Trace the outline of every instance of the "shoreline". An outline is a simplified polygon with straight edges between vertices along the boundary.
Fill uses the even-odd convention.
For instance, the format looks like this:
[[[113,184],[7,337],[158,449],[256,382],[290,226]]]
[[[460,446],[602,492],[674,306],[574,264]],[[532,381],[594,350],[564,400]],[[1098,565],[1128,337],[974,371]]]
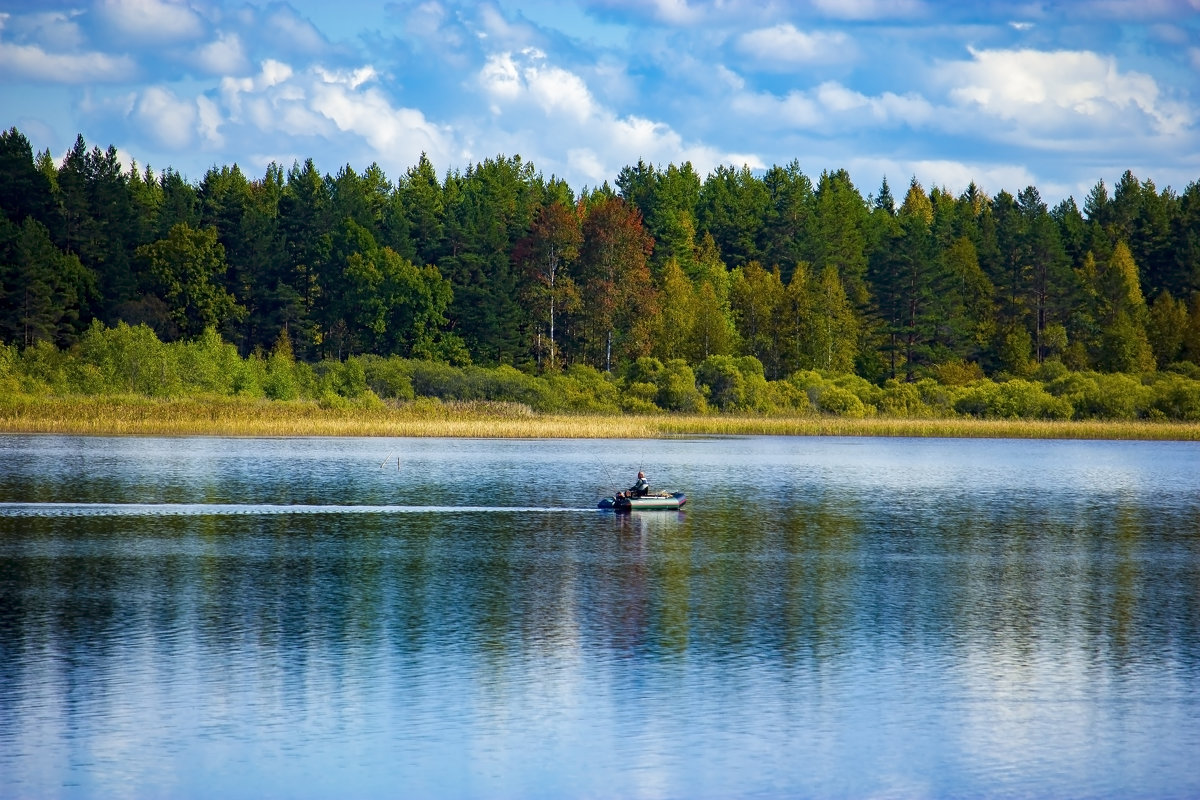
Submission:
[[[1200,441],[1200,423],[1146,421],[987,419],[964,417],[923,419],[884,417],[851,418],[830,416],[773,417],[746,415],[630,415],[538,414],[521,405],[499,403],[414,403],[409,405],[330,408],[312,402],[251,400],[223,397],[178,399],[157,399],[138,396],[10,399],[0,404],[0,434],[297,437],[396,437],[597,439],[602,438],[655,439],[675,436],[740,435],[1139,440],[1150,441]]]

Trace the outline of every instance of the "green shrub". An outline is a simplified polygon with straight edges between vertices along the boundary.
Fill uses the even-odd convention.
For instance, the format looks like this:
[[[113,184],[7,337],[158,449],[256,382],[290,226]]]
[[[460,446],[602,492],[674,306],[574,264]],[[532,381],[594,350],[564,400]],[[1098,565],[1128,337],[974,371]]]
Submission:
[[[19,373],[22,377],[21,386],[25,393],[34,394],[69,394],[69,384],[67,376],[67,356],[47,340],[38,340],[21,352]]]
[[[872,411],[879,403],[883,395],[883,390],[879,387],[862,377],[854,374],[841,374],[828,379],[830,383],[855,394],[860,400],[868,412]]]
[[[95,322],[81,338],[78,352],[84,362],[95,365],[104,377],[104,393],[129,393],[160,397],[183,395],[183,384],[178,366],[178,350],[160,342],[152,329],[145,325],[130,326],[122,322],[113,328],[106,328]]]
[[[950,416],[953,412],[953,390],[928,377],[915,382],[922,403],[931,416]]]
[[[344,411],[349,410],[352,406],[350,399],[338,394],[330,389],[326,389],[321,395],[318,400],[319,407],[326,410],[335,410]]]
[[[1177,361],[1166,366],[1164,370],[1182,375],[1193,380],[1200,380],[1200,366],[1189,361]]]
[[[1167,419],[1188,422],[1200,421],[1200,382],[1174,373],[1157,373],[1152,377],[1149,387],[1151,391],[1151,410]]]
[[[819,412],[853,418],[862,418],[868,415],[868,408],[854,392],[835,384],[828,384],[816,390],[816,396],[813,403]]]
[[[778,412],[799,413],[804,415],[813,414],[815,410],[806,392],[787,380],[779,380],[767,382],[767,392],[771,406]]]
[[[525,374],[509,365],[502,365],[495,368],[467,367],[464,371],[466,391],[470,396],[457,398],[462,400],[473,399],[481,399],[498,402],[509,402],[518,403],[540,411],[550,410],[554,404],[554,396],[545,382],[533,376]]]
[[[745,396],[744,409],[758,413],[770,413],[776,411],[778,407],[773,398],[773,393],[769,389],[762,363],[755,356],[745,356],[737,358],[735,363],[743,378]]]
[[[1081,419],[1131,420],[1146,415],[1151,405],[1153,392],[1134,377],[1122,374],[1089,372],[1085,373],[1066,373],[1049,382],[1046,387],[1047,391],[1070,402],[1074,409],[1075,417]]]
[[[170,344],[164,347],[175,351],[182,391],[190,393],[195,392],[223,395],[236,394],[239,374],[243,372],[244,363],[234,346],[224,341],[214,329],[210,327],[194,340]]]
[[[574,412],[601,413],[617,413],[621,412],[620,389],[600,371],[586,365],[571,365],[564,374],[554,375],[544,378],[564,410]]]
[[[658,389],[654,398],[655,405],[663,409],[691,413],[704,413],[707,409],[707,404],[701,391],[697,388],[695,374],[683,359],[672,359],[665,364],[662,369],[655,377],[654,383]]]
[[[920,388],[914,383],[901,382],[894,379],[890,379],[885,382],[876,403],[879,413],[896,417],[924,417],[930,415],[930,410],[923,400]]]
[[[1044,361],[1035,371],[1035,377],[1044,383],[1052,381],[1064,376],[1069,373],[1068,368],[1063,364],[1061,360],[1055,358]]]
[[[818,372],[814,370],[799,370],[786,379],[799,388],[804,390],[824,384],[825,380],[823,376]]]
[[[19,367],[20,357],[18,349],[13,345],[5,345],[0,342],[0,395],[10,395],[19,393],[19,379],[20,371]]]
[[[697,383],[701,389],[707,396],[708,403],[722,411],[740,410],[746,406],[746,381],[734,358],[729,356],[717,355],[708,357],[698,366],[695,374]]]
[[[368,387],[380,398],[404,402],[413,400],[415,396],[413,384],[404,360],[397,357],[382,358],[377,356],[364,356],[362,359]]]
[[[953,404],[958,413],[987,418],[1020,419],[1069,419],[1075,410],[1066,398],[1052,396],[1041,385],[1020,379],[1014,379],[1000,384],[985,380],[965,388]]]
[[[633,382],[626,385],[620,396],[620,406],[623,411],[628,413],[653,414],[661,413],[662,409],[655,404],[654,399],[659,391],[656,384],[648,382]]]
[[[936,382],[943,386],[961,386],[968,385],[985,377],[983,370],[977,362],[960,360],[944,362],[934,366],[929,370],[936,377]]]
[[[272,354],[263,364],[264,375],[261,380],[261,385],[266,398],[273,400],[294,400],[300,396],[299,383],[296,377],[296,365],[292,361],[280,358],[276,354]]]
[[[326,395],[330,393],[349,399],[358,398],[368,390],[365,368],[361,357],[352,357],[343,362],[333,359],[326,359],[316,364],[315,371],[318,379],[320,400],[325,403]]]
[[[651,357],[640,357],[634,362],[628,364],[624,371],[623,377],[626,384],[641,383],[652,383],[665,367],[659,359]]]
[[[441,399],[451,399],[461,396],[465,379],[462,369],[445,363],[420,360],[408,360],[406,365],[416,397],[433,397]]]

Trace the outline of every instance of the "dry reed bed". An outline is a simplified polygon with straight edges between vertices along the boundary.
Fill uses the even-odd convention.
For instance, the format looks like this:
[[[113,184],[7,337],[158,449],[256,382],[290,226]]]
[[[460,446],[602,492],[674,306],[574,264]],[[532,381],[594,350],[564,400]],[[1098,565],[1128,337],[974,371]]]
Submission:
[[[478,403],[456,404],[418,403],[396,407],[329,409],[310,402],[277,402],[222,398],[161,400],[135,396],[10,399],[0,404],[0,432],[106,435],[357,436],[461,437],[476,438],[654,438],[683,435],[875,436],[904,437],[1118,439],[1200,441],[1200,424],[1139,421],[1079,421],[983,420],[968,418],[928,419],[689,415],[627,416],[536,414],[519,405]]]

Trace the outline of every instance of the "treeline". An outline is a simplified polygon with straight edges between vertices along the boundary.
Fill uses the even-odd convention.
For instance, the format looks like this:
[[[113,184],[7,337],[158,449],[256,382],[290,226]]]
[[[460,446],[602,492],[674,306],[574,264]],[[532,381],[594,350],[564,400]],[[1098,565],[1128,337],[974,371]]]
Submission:
[[[486,367],[371,354],[324,359],[312,364],[295,359],[288,336],[281,336],[270,352],[257,351],[244,358],[211,328],[196,338],[163,344],[146,325],[107,328],[96,321],[67,351],[43,341],[22,349],[14,345],[0,345],[0,416],[38,397],[139,396],[159,398],[230,397],[255,400],[315,402],[328,409],[358,409],[426,402],[511,404],[537,412],[602,414],[682,412],[696,414],[719,412],[763,415],[915,418],[1068,419],[1200,421],[1200,370],[1151,372],[1140,375],[1068,371],[1059,361],[1047,361],[1026,378],[985,379],[958,367],[944,368],[936,379],[927,377],[911,382],[890,378],[880,385],[853,374],[799,369],[784,379],[767,379],[762,363],[753,356],[710,355],[694,367],[682,359],[637,358],[618,372],[604,372],[583,363],[535,376],[508,365]]]
[[[60,165],[13,127],[0,138],[0,339],[24,349],[45,341],[63,351],[83,345],[94,326],[145,325],[162,342],[186,342],[215,329],[243,360],[268,363],[282,336],[298,361],[315,365],[356,356],[439,362],[456,367],[509,365],[528,375],[558,375],[584,366],[621,380],[640,363],[684,364],[699,380],[707,365],[757,362],[767,382],[791,381],[797,373],[847,374],[873,384],[960,375],[954,386],[982,378],[1034,378],[1051,368],[1073,373],[1188,373],[1200,360],[1200,181],[1177,194],[1126,172],[1111,191],[1099,181],[1079,206],[1071,198],[1049,209],[1035,187],[988,197],[974,183],[959,195],[912,180],[898,202],[886,180],[865,198],[845,171],[823,172],[815,183],[794,162],[762,173],[722,166],[702,179],[690,166],[626,166],[614,184],[579,192],[516,157],[498,157],[440,176],[425,157],[393,182],[377,165],[322,175],[311,160],[249,179],[236,165],[211,168],[195,186],[171,169],[123,168],[114,149],[88,148],[81,136]]]

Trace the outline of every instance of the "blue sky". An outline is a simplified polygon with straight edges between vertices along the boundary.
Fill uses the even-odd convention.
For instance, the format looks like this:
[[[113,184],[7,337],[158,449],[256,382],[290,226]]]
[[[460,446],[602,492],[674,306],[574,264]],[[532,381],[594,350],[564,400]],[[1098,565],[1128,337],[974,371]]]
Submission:
[[[519,155],[544,174],[565,178],[575,190],[614,180],[621,167],[642,160],[658,165],[690,161],[702,177],[720,163],[759,168],[796,161],[814,181],[823,170],[845,168],[864,195],[876,191],[884,175],[900,194],[910,177],[960,193],[972,179],[990,193],[1036,185],[1047,200],[1083,196],[1099,178],[1112,184],[1125,169],[1179,191],[1200,176],[1200,0],[1069,0],[1065,2],[933,2],[929,0],[812,0],[808,2],[747,2],[743,0],[537,0],[365,2],[361,0],[0,0],[0,125],[18,127],[38,150],[48,148],[58,161],[81,132],[90,145],[116,145],[125,160],[178,171],[195,182],[212,166],[236,163],[254,178],[273,160],[286,167],[310,156],[322,172],[377,163],[395,180],[425,151],[440,174],[498,154]]]

